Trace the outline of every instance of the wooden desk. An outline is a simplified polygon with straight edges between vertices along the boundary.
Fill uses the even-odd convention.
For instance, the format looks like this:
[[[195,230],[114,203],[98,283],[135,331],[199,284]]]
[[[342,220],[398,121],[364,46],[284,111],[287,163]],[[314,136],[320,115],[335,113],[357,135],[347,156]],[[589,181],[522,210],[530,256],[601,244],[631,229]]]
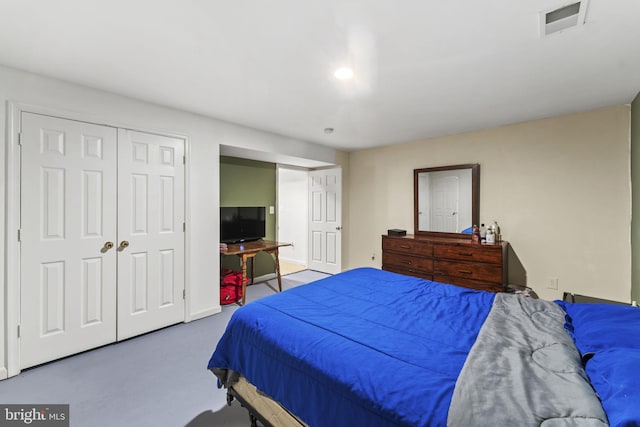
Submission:
[[[257,241],[245,242],[241,243],[227,244],[227,251],[221,251],[221,255],[236,255],[241,259],[242,281],[242,301],[241,305],[244,305],[246,296],[247,274],[247,260],[256,256],[260,252],[265,252],[274,254],[275,258],[276,274],[278,282],[278,288],[281,293],[282,287],[279,261],[278,248],[293,245],[290,243],[286,243],[264,240]],[[252,282],[254,275],[254,264],[252,261]]]

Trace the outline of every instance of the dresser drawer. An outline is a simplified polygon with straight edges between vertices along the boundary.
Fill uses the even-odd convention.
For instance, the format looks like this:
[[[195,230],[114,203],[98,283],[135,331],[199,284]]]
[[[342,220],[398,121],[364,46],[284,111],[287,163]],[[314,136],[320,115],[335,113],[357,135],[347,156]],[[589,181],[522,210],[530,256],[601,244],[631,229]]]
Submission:
[[[503,278],[501,265],[496,265],[476,263],[453,262],[436,260],[434,263],[434,275],[451,276],[466,279],[483,281],[497,283],[502,283]]]
[[[504,286],[501,284],[491,282],[487,282],[476,280],[466,279],[457,277],[445,276],[440,276],[436,275],[432,277],[434,281],[465,287],[478,290],[482,290],[492,292],[504,292]]]
[[[500,265],[502,264],[502,248],[498,246],[470,245],[434,245],[434,257],[436,258],[467,261],[479,262]]]
[[[399,239],[383,237],[382,242],[382,249],[392,251],[415,254],[426,257],[431,257],[433,253],[433,245],[429,242],[425,242],[413,239]]]
[[[383,270],[401,274],[411,276],[422,278],[428,280],[433,280],[433,275],[429,274],[419,271],[409,269],[405,269],[398,267],[388,265],[384,265],[382,268]]]
[[[386,266],[395,266],[403,269],[418,270],[427,273],[433,272],[433,260],[431,259],[422,258],[413,256],[400,254],[387,252],[383,252],[382,264]]]

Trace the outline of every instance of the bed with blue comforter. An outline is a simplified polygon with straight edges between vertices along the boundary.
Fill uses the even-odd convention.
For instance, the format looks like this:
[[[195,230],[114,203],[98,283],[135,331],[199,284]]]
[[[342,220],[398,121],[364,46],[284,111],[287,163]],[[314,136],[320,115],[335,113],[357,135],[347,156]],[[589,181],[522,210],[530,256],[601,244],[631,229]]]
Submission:
[[[632,307],[557,303],[509,294],[477,291],[369,268],[348,271],[247,304],[236,311],[208,364],[222,386],[229,387],[241,376],[310,426],[550,426],[640,426],[640,310]]]

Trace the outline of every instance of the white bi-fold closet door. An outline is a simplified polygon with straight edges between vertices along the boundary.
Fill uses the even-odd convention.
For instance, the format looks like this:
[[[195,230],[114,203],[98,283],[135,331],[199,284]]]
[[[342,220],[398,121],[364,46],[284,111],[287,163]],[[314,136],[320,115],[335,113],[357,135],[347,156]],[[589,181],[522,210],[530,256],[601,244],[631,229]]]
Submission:
[[[175,138],[31,113],[22,112],[21,119],[20,318],[20,367],[24,368],[180,322],[184,319],[184,140]]]

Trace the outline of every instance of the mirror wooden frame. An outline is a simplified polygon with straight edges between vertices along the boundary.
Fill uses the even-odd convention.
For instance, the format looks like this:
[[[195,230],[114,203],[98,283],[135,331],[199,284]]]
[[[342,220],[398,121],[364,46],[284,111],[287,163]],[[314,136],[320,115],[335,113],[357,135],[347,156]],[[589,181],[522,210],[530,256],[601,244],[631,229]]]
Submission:
[[[455,165],[414,169],[414,235],[418,236],[443,237],[447,237],[463,239],[470,239],[470,235],[458,233],[431,231],[420,231],[418,225],[419,221],[418,206],[418,178],[420,173],[443,171],[462,169],[471,169],[472,181],[472,200],[471,204],[472,208],[472,225],[479,225],[480,177],[480,164],[463,164]]]

